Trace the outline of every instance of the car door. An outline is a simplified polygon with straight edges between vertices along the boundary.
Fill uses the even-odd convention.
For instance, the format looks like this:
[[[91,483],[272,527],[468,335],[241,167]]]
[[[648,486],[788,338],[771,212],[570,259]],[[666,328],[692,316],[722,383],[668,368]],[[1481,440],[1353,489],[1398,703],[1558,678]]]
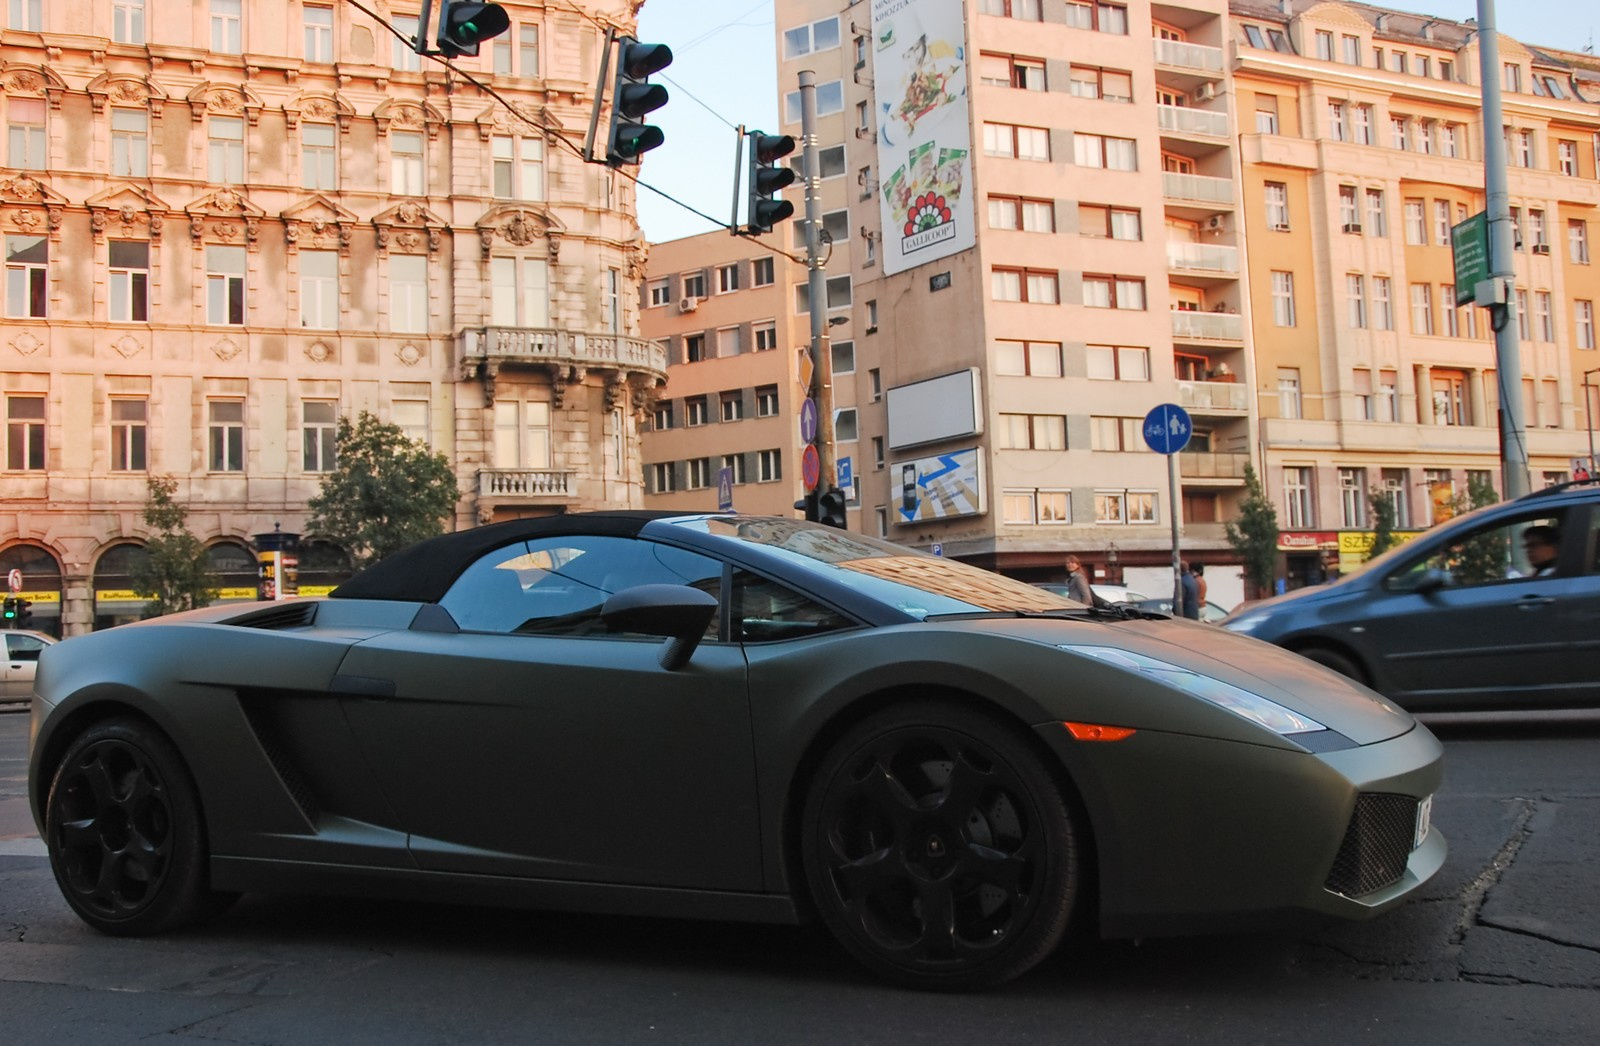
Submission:
[[[6,633],[5,638],[6,645],[3,683],[0,683],[0,693],[6,701],[30,700],[39,657],[47,643],[36,636],[23,633]]]
[[[1531,706],[1567,703],[1585,675],[1595,674],[1574,652],[1593,645],[1594,616],[1572,613],[1592,579],[1566,560],[1554,575],[1536,576],[1521,547],[1520,537],[1529,527],[1548,524],[1578,541],[1583,535],[1570,532],[1565,514],[1543,507],[1532,507],[1478,523],[1396,568],[1382,583],[1364,625],[1384,662],[1393,697],[1410,710],[1527,704]]]
[[[719,621],[685,667],[669,672],[659,665],[662,638],[608,634],[597,615],[606,596],[636,584],[677,582],[719,594],[724,566],[715,559],[651,542],[615,537],[552,537],[496,550],[465,572],[440,602],[464,629],[459,633],[404,631],[355,647],[340,671],[347,677],[373,680],[373,696],[347,698],[350,719],[408,833],[416,862],[428,869],[562,880],[757,891],[761,884],[755,776],[744,656],[738,644],[719,642]]]

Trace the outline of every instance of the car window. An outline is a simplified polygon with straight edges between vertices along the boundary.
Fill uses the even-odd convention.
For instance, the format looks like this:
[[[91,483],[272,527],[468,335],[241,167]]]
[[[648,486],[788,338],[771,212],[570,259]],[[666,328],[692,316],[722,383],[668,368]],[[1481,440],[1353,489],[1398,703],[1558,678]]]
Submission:
[[[606,598],[618,591],[643,584],[674,584],[691,586],[720,599],[722,563],[706,556],[653,542],[617,537],[569,536],[539,539],[503,547],[490,552],[461,575],[440,602],[462,629],[469,631],[552,635],[614,636],[598,617]],[[720,633],[716,616],[707,629],[706,639],[715,640]]]
[[[37,661],[43,648],[47,645],[44,641],[34,636],[13,634],[6,636],[9,660],[16,661]]]
[[[735,571],[733,583],[736,601],[739,635],[746,642],[772,641],[820,634],[855,626],[854,622],[788,587],[746,571]]]
[[[1411,559],[1384,580],[1385,588],[1407,592],[1417,587],[1427,576],[1444,587],[1460,588],[1496,584],[1556,573],[1562,530],[1563,516],[1546,511],[1520,514],[1466,528],[1429,552]]]

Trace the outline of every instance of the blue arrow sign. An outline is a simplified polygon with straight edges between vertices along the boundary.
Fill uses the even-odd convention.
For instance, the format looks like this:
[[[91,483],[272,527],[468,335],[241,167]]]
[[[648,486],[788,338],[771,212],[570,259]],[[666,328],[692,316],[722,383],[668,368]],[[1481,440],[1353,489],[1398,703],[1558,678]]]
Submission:
[[[817,437],[819,417],[817,405],[815,399],[808,398],[802,403],[799,416],[801,442],[809,443],[814,441]]]
[[[847,492],[851,490],[853,477],[852,460],[849,456],[838,457],[836,464],[836,471],[837,485]]]
[[[1192,423],[1190,417],[1183,408],[1175,404],[1161,404],[1151,410],[1146,416],[1143,423],[1143,436],[1148,446],[1157,453],[1168,455],[1180,452],[1188,443],[1192,434]]]

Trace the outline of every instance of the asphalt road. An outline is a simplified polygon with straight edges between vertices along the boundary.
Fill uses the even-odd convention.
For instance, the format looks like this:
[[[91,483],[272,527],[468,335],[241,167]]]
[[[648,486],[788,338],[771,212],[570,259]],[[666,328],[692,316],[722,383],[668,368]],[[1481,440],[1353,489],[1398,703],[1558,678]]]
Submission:
[[[146,941],[105,938],[83,928],[61,901],[23,805],[26,716],[0,714],[0,1042],[20,1044],[179,1042],[243,1044],[486,1043],[1215,1043],[1592,1044],[1600,1039],[1600,715],[1430,720],[1447,745],[1447,782],[1435,805],[1434,822],[1451,840],[1450,862],[1418,901],[1375,921],[1300,934],[1125,942],[1076,941],[1018,983],[984,995],[933,996],[882,987],[842,956],[821,930],[573,916],[340,900],[247,897],[225,917],[200,930]]]

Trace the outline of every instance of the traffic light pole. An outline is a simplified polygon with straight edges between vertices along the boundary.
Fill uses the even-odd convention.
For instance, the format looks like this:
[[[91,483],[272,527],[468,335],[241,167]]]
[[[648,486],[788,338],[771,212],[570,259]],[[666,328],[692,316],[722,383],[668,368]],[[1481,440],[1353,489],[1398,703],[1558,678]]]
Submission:
[[[826,278],[820,253],[821,223],[819,151],[817,145],[815,75],[812,70],[801,70],[798,75],[801,99],[802,151],[805,186],[805,207],[804,228],[808,273],[808,286],[813,372],[811,394],[816,403],[818,418],[817,445],[820,463],[817,494],[836,489],[831,351],[828,332]]]

